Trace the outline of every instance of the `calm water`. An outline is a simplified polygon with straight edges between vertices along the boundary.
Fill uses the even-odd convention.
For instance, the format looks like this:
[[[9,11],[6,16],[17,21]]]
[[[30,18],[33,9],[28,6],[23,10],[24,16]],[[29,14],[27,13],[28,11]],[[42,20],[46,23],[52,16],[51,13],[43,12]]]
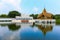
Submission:
[[[26,24],[0,24],[0,40],[60,40],[60,25],[40,25]]]

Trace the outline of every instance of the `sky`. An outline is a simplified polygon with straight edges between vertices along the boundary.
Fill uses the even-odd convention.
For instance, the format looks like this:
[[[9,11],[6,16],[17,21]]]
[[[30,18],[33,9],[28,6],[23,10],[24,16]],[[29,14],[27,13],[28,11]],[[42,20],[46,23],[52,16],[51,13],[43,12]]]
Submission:
[[[8,14],[10,10],[11,11],[17,11],[23,14],[37,14],[42,13],[42,12],[44,8],[48,11],[47,12],[54,14],[60,14],[60,0],[0,0],[0,14]]]

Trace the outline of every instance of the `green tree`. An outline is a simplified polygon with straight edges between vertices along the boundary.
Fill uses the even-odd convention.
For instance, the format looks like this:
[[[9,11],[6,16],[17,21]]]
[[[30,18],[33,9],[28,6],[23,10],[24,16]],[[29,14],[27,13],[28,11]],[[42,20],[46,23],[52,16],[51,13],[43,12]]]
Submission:
[[[5,14],[1,14],[0,17],[2,18],[6,18],[9,17]]]
[[[17,11],[10,11],[8,15],[8,17],[13,18],[15,18],[15,16],[22,16],[20,15],[22,14]]]
[[[34,14],[30,14],[31,18],[32,16],[34,20]]]
[[[33,19],[37,19],[38,14],[30,14],[31,17],[33,17]]]
[[[34,17],[34,19],[37,19],[38,14],[35,14]]]
[[[60,14],[56,14],[55,17],[55,19],[60,19]]]

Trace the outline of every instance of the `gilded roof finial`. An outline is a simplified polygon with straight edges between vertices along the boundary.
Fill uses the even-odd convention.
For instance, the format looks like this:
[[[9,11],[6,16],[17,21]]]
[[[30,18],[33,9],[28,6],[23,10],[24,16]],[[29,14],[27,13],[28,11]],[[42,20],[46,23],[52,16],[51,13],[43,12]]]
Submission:
[[[46,13],[46,9],[44,8],[42,13],[45,14]]]
[[[46,9],[44,8],[43,12],[46,12]]]

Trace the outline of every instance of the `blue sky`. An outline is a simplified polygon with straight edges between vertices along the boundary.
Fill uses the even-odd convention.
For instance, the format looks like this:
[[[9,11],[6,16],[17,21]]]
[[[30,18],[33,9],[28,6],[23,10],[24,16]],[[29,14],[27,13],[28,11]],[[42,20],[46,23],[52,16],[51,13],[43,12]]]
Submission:
[[[20,12],[20,13],[27,14],[34,14],[39,13],[37,14],[41,13],[44,8],[45,7],[48,13],[49,12],[53,14],[60,14],[60,0],[0,0],[0,14],[8,14],[10,10],[11,11],[16,10]]]

